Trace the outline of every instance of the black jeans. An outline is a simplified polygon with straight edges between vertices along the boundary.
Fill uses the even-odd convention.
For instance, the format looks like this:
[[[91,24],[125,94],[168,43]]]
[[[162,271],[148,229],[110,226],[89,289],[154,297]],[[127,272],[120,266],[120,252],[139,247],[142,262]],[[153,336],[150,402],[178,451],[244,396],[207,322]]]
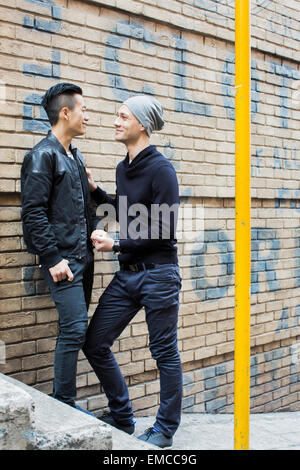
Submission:
[[[93,281],[94,263],[93,254],[88,251],[87,257],[81,260],[72,258],[66,258],[69,262],[69,266],[74,276],[74,280],[71,282],[67,279],[55,283],[47,267],[41,264],[41,271],[50,291],[51,297],[55,304],[59,315],[59,331],[56,344],[54,367],[54,376],[53,397],[70,405],[75,407],[76,389],[76,377],[78,353],[85,341],[85,336],[88,323],[88,308],[90,301]]]
[[[115,340],[141,308],[145,307],[147,326],[148,324],[150,349],[160,371],[160,406],[156,418],[155,427],[161,430],[166,436],[172,436],[176,431],[180,423],[182,392],[182,372],[180,358],[177,345],[177,325],[181,282],[178,264],[166,264],[140,272],[118,271],[100,299],[87,331],[86,340],[83,351],[93,368],[106,393],[112,414],[118,422],[125,424],[131,423],[133,414],[126,383],[117,363],[110,349]]]

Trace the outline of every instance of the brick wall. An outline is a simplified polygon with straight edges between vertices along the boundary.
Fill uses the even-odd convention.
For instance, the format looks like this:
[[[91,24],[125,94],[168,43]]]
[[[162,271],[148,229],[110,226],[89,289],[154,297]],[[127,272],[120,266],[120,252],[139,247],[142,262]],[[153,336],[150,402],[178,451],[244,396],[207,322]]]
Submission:
[[[204,238],[198,233],[191,239],[179,238],[179,258],[183,281],[179,322],[179,344],[184,371],[184,411],[229,412],[233,411],[234,345],[234,1],[158,0],[96,0],[92,1],[54,0],[0,0],[1,28],[0,96],[1,104],[0,157],[1,252],[0,271],[0,317],[1,341],[5,344],[6,360],[2,358],[1,371],[48,393],[52,392],[53,360],[57,328],[57,314],[40,274],[36,257],[27,253],[23,242],[20,218],[20,168],[25,151],[41,139],[50,126],[39,104],[44,91],[59,80],[72,81],[82,86],[91,119],[84,139],[75,139],[95,177],[110,194],[114,192],[115,166],[125,155],[125,147],[113,140],[114,115],[122,101],[138,90],[153,94],[163,103],[166,127],[151,140],[174,165],[179,179],[182,207],[202,207]],[[288,6],[281,0],[266,1],[256,0],[252,5],[252,261],[251,312],[251,405],[253,412],[300,409],[299,375],[300,371],[300,233],[299,229],[300,109],[294,94],[299,81],[300,4],[291,0]],[[156,412],[159,400],[158,374],[148,348],[147,327],[141,310],[112,348],[129,384],[133,406],[137,413],[146,414]],[[78,367],[78,398],[92,410],[105,408],[108,402],[84,356],[81,352]],[[90,315],[117,267],[116,258],[110,254],[96,254],[95,280]]]

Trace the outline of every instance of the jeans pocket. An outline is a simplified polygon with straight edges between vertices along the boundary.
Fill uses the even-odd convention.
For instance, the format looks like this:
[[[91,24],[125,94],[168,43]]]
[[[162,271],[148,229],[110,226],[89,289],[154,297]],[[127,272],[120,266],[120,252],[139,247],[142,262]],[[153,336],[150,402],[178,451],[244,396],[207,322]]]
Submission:
[[[147,276],[143,288],[143,300],[146,307],[158,309],[163,308],[167,308],[179,304],[179,294],[181,286],[180,276],[175,271],[170,278],[166,276],[161,279],[158,277]]]
[[[179,274],[179,269],[177,266],[171,265],[162,265],[155,268],[149,269],[147,273],[147,277],[151,280],[165,282],[176,280]]]

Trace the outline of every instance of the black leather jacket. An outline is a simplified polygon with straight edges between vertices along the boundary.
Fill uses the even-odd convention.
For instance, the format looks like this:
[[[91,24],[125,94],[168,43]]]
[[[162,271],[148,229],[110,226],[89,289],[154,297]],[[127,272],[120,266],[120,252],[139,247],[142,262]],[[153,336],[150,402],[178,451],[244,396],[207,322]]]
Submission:
[[[96,227],[98,219],[91,203],[89,186],[82,155],[76,148],[71,146],[71,150],[74,160],[67,156],[65,149],[51,132],[25,155],[21,171],[21,189],[22,209],[21,214],[24,239],[28,252],[39,255],[43,263],[49,267],[53,266],[67,256],[82,259],[86,254],[86,249],[94,249],[90,240],[91,233]]]

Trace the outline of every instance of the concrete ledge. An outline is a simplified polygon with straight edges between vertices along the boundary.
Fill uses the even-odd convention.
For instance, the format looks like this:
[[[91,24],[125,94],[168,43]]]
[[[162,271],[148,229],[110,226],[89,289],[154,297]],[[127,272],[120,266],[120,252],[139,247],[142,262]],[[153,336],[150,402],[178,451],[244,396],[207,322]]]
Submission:
[[[32,398],[29,394],[10,383],[4,380],[0,376],[0,450],[25,450],[30,446],[33,439],[33,433],[32,426],[33,422],[34,406]]]
[[[112,448],[112,433],[110,427],[96,419],[79,411],[44,394],[35,389],[4,375],[0,374],[0,420],[1,425],[0,444],[0,449],[27,450],[31,449],[52,450],[74,449],[93,450],[108,450]]]
[[[0,374],[0,450],[112,450],[157,450],[157,447],[138,440],[135,436],[131,436],[104,423],[95,418],[73,408],[29,386],[10,377]]]

